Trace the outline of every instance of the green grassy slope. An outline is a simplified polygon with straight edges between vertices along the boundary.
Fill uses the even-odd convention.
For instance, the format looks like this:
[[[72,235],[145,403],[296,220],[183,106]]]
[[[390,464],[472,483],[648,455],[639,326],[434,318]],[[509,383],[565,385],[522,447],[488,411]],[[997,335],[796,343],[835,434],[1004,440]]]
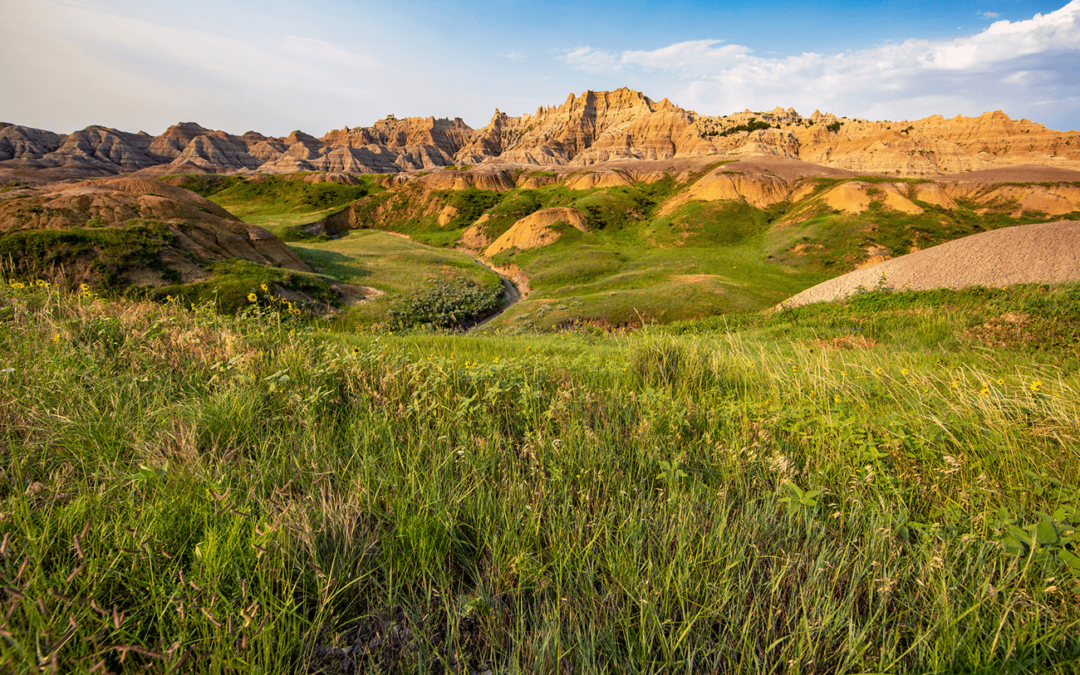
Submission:
[[[428,247],[388,233],[369,231],[355,231],[340,239],[326,242],[291,244],[295,252],[310,266],[325,274],[349,283],[374,288],[384,294],[349,308],[342,320],[342,327],[393,322],[394,313],[408,313],[415,300],[432,294],[445,287],[464,289],[474,288],[481,291],[483,298],[461,297],[450,302],[456,306],[450,311],[461,311],[468,315],[489,312],[492,308],[483,303],[491,298],[501,299],[502,285],[498,275],[486,269],[464,253]]]
[[[314,183],[305,182],[303,174],[291,175],[263,175],[251,178],[237,176],[189,175],[166,178],[169,182],[207,197],[246,222],[262,226],[286,241],[306,237],[300,225],[318,221],[352,202],[382,190],[376,183],[377,176],[367,175],[359,176],[360,185],[347,185],[330,182]]]

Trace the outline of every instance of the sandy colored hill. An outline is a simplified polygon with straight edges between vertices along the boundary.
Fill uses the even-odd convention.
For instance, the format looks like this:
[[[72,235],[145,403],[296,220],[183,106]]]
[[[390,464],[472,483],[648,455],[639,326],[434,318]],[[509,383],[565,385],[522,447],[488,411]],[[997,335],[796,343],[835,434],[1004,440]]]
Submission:
[[[970,236],[863,268],[817,285],[784,301],[782,307],[793,307],[814,302],[831,301],[847,297],[864,289],[887,288],[898,290],[929,290],[939,288],[957,289],[974,286],[1002,287],[1022,283],[1057,283],[1080,280],[1080,221],[1059,221],[1003,228]]]
[[[539,210],[515,222],[510,228],[486,248],[485,255],[490,258],[501,252],[515,248],[525,250],[548,245],[558,240],[561,235],[553,226],[561,222],[566,223],[583,232],[587,232],[586,222],[582,213],[574,208],[556,207]]]
[[[84,228],[122,228],[159,223],[173,236],[173,243],[160,252],[161,262],[184,282],[206,277],[205,265],[215,261],[238,258],[262,264],[302,271],[311,271],[284,243],[263,228],[241,222],[219,206],[192,192],[151,179],[129,177],[108,179],[65,185],[30,196],[0,201],[0,238],[14,233],[41,230],[76,230]],[[156,285],[166,284],[166,275],[149,268],[135,268],[129,282]],[[89,264],[93,258],[82,261]]]

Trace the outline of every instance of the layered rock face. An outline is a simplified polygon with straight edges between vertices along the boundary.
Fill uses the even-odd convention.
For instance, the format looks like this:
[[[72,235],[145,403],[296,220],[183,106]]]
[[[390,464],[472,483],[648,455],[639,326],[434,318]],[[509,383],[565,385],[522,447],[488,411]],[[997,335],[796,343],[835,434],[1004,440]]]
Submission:
[[[745,111],[724,116],[702,116],[664,100],[656,103],[642,93],[626,89],[570,95],[561,106],[540,107],[534,114],[510,116],[497,110],[487,126],[476,131],[459,119],[385,117],[369,127],[334,130],[319,139],[297,130],[285,138],[270,138],[253,131],[237,136],[188,123],[177,124],[158,137],[95,126],[66,136],[0,122],[0,169],[27,169],[51,171],[64,178],[134,172],[150,176],[190,173],[266,172],[405,173],[457,165],[487,164],[492,170],[508,167],[582,167],[614,162],[717,156],[721,159],[760,157],[797,159],[836,169],[910,177],[930,177],[1030,164],[1080,170],[1080,133],[1054,131],[1025,119],[1013,120],[998,110],[975,118],[934,116],[911,122],[852,120],[817,111],[806,118],[792,108],[760,112]]]
[[[0,125],[0,161],[15,159],[37,159],[55,151],[60,147],[63,138],[52,132],[28,128],[4,123]]]

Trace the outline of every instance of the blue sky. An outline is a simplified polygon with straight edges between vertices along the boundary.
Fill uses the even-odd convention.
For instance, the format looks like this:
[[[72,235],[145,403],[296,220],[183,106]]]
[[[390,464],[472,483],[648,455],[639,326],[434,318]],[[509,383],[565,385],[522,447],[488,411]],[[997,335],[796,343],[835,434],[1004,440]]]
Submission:
[[[844,1],[672,2],[365,2],[354,0],[184,0],[0,0],[0,120],[66,133],[94,123],[155,134],[181,120],[238,133],[251,129],[278,136],[299,128],[318,136],[335,127],[369,125],[385,115],[460,117],[475,128],[487,124],[496,108],[515,115],[563,102],[569,94],[627,86],[707,115],[790,106],[807,115],[817,109],[842,116],[898,120],[932,115],[974,115],[997,109],[1060,129],[1080,129],[1080,0],[1049,2],[1014,0],[861,3]]]

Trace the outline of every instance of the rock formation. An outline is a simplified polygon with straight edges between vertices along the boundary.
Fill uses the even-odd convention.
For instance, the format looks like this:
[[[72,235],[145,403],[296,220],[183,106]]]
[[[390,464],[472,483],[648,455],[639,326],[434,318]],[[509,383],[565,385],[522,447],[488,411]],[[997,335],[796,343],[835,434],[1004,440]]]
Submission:
[[[128,283],[164,284],[168,278],[189,282],[207,276],[206,265],[216,261],[238,258],[261,264],[301,271],[311,271],[283,242],[261,227],[244,223],[217,205],[192,192],[151,179],[124,177],[69,184],[29,196],[0,201],[0,238],[15,234],[43,230],[80,230],[84,228],[116,228],[119,234],[141,226],[161,227],[170,234],[171,243],[161,250],[157,267],[137,263],[128,270]],[[88,252],[89,259],[80,262],[93,263],[93,255]]]
[[[839,118],[817,110],[807,118],[791,108],[759,112],[745,111],[723,116],[700,115],[665,100],[657,102],[638,92],[626,89],[570,95],[561,106],[539,107],[534,114],[511,116],[497,110],[486,128],[473,129],[459,119],[385,117],[368,127],[335,129],[319,139],[297,130],[285,138],[269,138],[253,131],[237,136],[188,123],[177,124],[158,137],[95,126],[65,136],[0,122],[0,171],[34,170],[63,179],[135,172],[150,176],[189,173],[287,173],[291,172],[400,173],[430,171],[453,165],[544,168],[596,166],[637,161],[716,157],[726,159],[765,157],[802,160],[833,169],[907,177],[932,177],[1030,164],[1080,170],[1080,133],[1054,131],[1025,119],[1014,121],[999,110],[973,118],[932,116],[921,120],[897,122]]]
[[[581,212],[573,208],[557,207],[539,210],[517,221],[504,233],[486,248],[485,255],[490,258],[501,252],[512,249],[526,250],[548,245],[559,239],[562,234],[553,226],[560,222],[566,223],[583,232],[587,232],[586,221]]]

